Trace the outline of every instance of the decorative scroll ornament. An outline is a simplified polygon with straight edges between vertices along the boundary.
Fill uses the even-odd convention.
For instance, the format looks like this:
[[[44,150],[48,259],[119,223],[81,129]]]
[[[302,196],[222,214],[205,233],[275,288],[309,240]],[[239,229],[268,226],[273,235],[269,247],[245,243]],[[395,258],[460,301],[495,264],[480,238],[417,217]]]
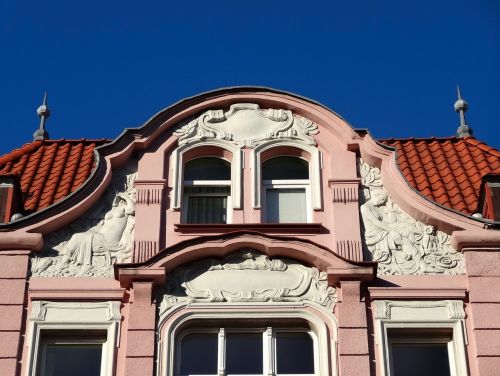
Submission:
[[[169,275],[165,293],[160,308],[160,315],[175,306],[191,303],[224,302],[295,302],[308,301],[316,303],[331,311],[336,301],[336,290],[328,286],[326,273],[314,268],[304,266],[294,261],[285,259],[270,259],[265,255],[251,249],[243,249],[229,255],[223,259],[205,259],[194,263],[185,268],[179,268]]]
[[[291,111],[280,109],[273,109],[261,110],[258,104],[241,103],[231,105],[229,111],[217,110],[209,110],[187,124],[182,126],[173,133],[179,138],[178,145],[190,144],[201,141],[207,141],[215,139],[229,141],[241,147],[254,147],[263,142],[276,139],[288,139],[299,140],[309,145],[317,145],[312,135],[319,133],[316,124],[305,118],[293,115]]]
[[[113,172],[113,178],[111,184],[100,203],[79,219],[68,226],[47,236],[45,240],[45,248],[41,255],[33,257],[31,261],[31,271],[33,276],[44,277],[92,277],[113,277],[113,264],[117,262],[122,263],[131,261],[133,242],[133,231],[135,223],[135,194],[134,181],[136,177],[137,165],[131,163],[124,168]]]
[[[383,275],[408,274],[420,275],[427,274],[464,274],[464,262],[463,255],[455,250],[451,245],[451,240],[449,235],[412,218],[393,202],[383,187],[379,169],[370,166],[360,159],[359,165],[362,182],[364,187],[361,199],[361,213],[364,229],[365,254],[368,259],[378,262],[378,274]]]

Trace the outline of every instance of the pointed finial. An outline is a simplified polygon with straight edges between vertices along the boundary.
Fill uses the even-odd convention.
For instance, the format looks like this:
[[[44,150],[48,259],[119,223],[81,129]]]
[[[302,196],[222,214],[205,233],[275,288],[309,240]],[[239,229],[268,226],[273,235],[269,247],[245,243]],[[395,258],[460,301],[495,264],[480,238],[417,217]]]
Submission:
[[[454,108],[457,113],[459,113],[460,119],[460,125],[457,130],[456,137],[461,138],[468,136],[473,136],[473,129],[468,126],[466,122],[465,113],[468,108],[468,103],[462,99],[459,86],[457,84],[457,96],[458,98],[454,105]]]
[[[40,124],[38,129],[34,132],[33,137],[33,141],[42,140],[49,138],[49,134],[48,133],[45,129],[45,124],[46,120],[50,115],[50,110],[47,105],[47,92],[45,92],[43,101],[42,105],[38,107],[37,112],[38,117],[40,117]]]

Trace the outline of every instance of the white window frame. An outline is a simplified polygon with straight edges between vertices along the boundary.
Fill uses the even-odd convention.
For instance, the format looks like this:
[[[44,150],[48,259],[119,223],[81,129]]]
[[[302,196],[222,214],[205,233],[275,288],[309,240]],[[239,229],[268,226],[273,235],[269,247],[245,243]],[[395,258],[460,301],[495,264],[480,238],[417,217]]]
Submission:
[[[254,209],[261,209],[261,205],[266,202],[263,199],[261,190],[263,186],[261,176],[262,159],[261,155],[268,150],[278,147],[288,146],[302,150],[306,152],[310,155],[309,166],[309,177],[311,206],[313,210],[323,210],[323,205],[321,179],[321,171],[323,167],[322,155],[316,146],[305,144],[299,141],[291,140],[273,140],[259,145],[252,149],[250,155],[251,177],[252,199],[252,205]],[[272,158],[280,155],[275,155],[268,158]]]
[[[232,159],[228,161],[231,165],[231,205],[233,209],[242,209],[242,169],[244,165],[243,152],[239,147],[227,141],[214,139],[209,141],[198,142],[194,144],[185,144],[180,146],[173,151],[170,158],[172,190],[172,199],[171,208],[178,211],[182,207],[181,203],[183,195],[184,177],[185,154],[194,149],[206,146],[214,146],[229,151],[232,155]],[[221,156],[213,156],[219,158]],[[208,157],[211,155],[204,155]]]
[[[376,300],[374,304],[375,341],[377,348],[379,360],[379,368],[382,376],[392,376],[391,369],[391,351],[389,330],[409,330],[422,331],[422,335],[416,337],[418,341],[429,343],[436,341],[440,343],[447,343],[451,376],[467,376],[467,365],[466,350],[467,340],[465,326],[465,313],[462,300],[424,301]],[[435,330],[437,334],[441,329],[448,329],[451,333],[451,339],[443,337],[442,340],[433,336],[426,337],[426,334]],[[413,337],[401,343],[416,343]]]
[[[101,345],[101,369],[100,373],[103,374],[103,360],[106,356],[105,351],[105,345],[106,341],[100,340],[96,338],[92,338],[92,335],[86,336],[79,338],[75,337],[73,338],[67,339],[63,337],[58,337],[58,333],[62,335],[65,331],[58,331],[52,335],[54,337],[43,338],[40,344],[39,353],[39,359],[38,363],[36,367],[36,372],[39,372],[38,376],[46,376],[43,370],[45,370],[46,354],[48,345],[54,344],[61,345]]]
[[[106,340],[102,342],[101,376],[113,376],[115,352],[119,342],[119,335],[121,318],[119,301],[99,302],[67,302],[33,301],[29,322],[29,329],[27,337],[28,357],[27,376],[37,376],[39,364],[42,360],[42,347],[44,343],[44,337],[48,335],[56,337],[60,334],[80,333],[87,331],[98,331],[105,334]],[[81,343],[88,341],[89,337],[83,336]]]
[[[310,374],[285,374],[288,376],[317,376],[319,367],[318,356],[318,341],[316,335],[312,330],[299,327],[286,327],[274,326],[272,327],[259,328],[249,327],[233,327],[225,328],[221,327],[188,329],[180,334],[177,339],[175,348],[176,352],[176,363],[175,375],[180,376],[190,376],[180,374],[180,351],[178,350],[185,335],[193,333],[213,333],[218,335],[217,368],[217,375],[226,375],[230,376],[231,374],[226,372],[225,355],[226,357],[226,334],[231,333],[259,333],[262,335],[263,363],[263,374],[249,374],[246,376],[271,375],[281,376],[277,372],[276,345],[276,334],[286,332],[298,333],[296,332],[306,333],[311,337],[312,341],[315,372]],[[202,376],[217,376],[216,375],[204,375]]]
[[[284,179],[282,180],[262,180],[262,203],[263,201],[262,210],[262,221],[267,223],[267,191],[271,189],[305,189],[305,197],[306,223],[312,223],[312,209],[311,190],[310,179]],[[277,222],[280,223],[287,223],[285,222]]]
[[[180,335],[191,327],[199,328],[205,323],[209,325],[215,322],[230,322],[236,325],[240,322],[247,323],[254,323],[256,319],[264,319],[272,324],[276,323],[276,327],[291,320],[299,320],[309,327],[314,336],[315,376],[338,375],[336,360],[337,356],[337,336],[338,324],[334,316],[329,312],[319,309],[320,317],[312,313],[317,307],[311,307],[303,304],[275,303],[263,305],[257,304],[236,304],[194,303],[189,305],[189,309],[159,317],[158,330],[160,334],[158,341],[158,359],[157,376],[174,375],[176,370],[174,368],[177,342]],[[327,325],[324,320],[328,321],[332,332],[328,333]],[[291,327],[292,330],[299,330],[305,327],[301,326]],[[218,376],[226,376],[219,372]]]

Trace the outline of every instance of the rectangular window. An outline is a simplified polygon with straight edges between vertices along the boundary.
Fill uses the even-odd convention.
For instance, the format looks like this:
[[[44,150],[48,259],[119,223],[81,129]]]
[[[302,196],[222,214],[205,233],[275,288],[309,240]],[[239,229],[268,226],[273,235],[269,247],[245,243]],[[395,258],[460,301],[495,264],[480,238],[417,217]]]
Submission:
[[[311,222],[311,215],[310,188],[308,180],[265,180],[263,183],[263,194],[264,210],[263,217],[267,223],[307,223]]]
[[[223,224],[228,222],[227,213],[228,215],[228,199],[230,195],[230,186],[192,186],[190,187],[185,187],[185,223],[202,224]]]
[[[102,362],[104,347],[106,340],[105,334],[96,334],[89,336],[82,332],[79,334],[73,333],[69,335],[58,332],[53,335],[48,332],[43,334],[39,349],[38,376],[64,376],[68,375],[77,376],[100,376],[104,374]]]
[[[209,329],[203,330],[189,331],[181,335],[178,346],[176,374],[181,376],[194,375],[215,375],[223,373],[229,375],[315,375],[314,342],[312,332],[293,329],[239,329],[235,328],[227,329],[221,328],[216,331]]]
[[[410,332],[406,331],[396,331],[388,330],[389,339],[388,337],[391,376],[415,376],[419,375],[434,376],[451,376],[450,366],[453,348],[451,334],[442,334],[438,332],[424,332],[416,330]]]
[[[381,376],[411,376],[415,375],[438,376],[468,376],[466,352],[465,315],[463,300],[416,300],[412,301],[396,300],[374,300],[374,323],[375,341],[379,351],[378,358],[379,372]]]
[[[291,189],[282,188],[278,189],[266,189],[266,208],[267,222],[274,223],[307,223],[306,208],[306,192],[305,188],[293,188]]]

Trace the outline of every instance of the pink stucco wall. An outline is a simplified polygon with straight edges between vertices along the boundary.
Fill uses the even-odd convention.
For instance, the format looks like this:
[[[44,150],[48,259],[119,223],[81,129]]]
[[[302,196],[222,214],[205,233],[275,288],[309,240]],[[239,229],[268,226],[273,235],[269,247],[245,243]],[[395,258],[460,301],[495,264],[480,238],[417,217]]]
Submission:
[[[104,155],[102,161],[106,167],[104,178],[84,201],[72,203],[71,207],[20,231],[0,234],[0,375],[26,374],[27,344],[26,339],[27,313],[33,300],[65,301],[121,301],[122,320],[115,360],[117,375],[153,375],[156,369],[157,345],[157,303],[154,292],[165,283],[174,268],[209,256],[221,257],[243,247],[251,247],[272,257],[292,258],[327,273],[330,285],[338,289],[338,302],[333,313],[338,323],[338,347],[332,350],[332,367],[340,376],[380,374],[380,359],[375,349],[373,323],[373,305],[376,300],[439,300],[452,299],[464,301],[466,311],[467,350],[470,375],[497,375],[500,367],[500,237],[496,230],[485,230],[474,220],[443,209],[426,200],[410,189],[399,172],[392,151],[382,148],[368,135],[361,137],[341,118],[317,104],[287,94],[242,91],[192,101],[151,120],[152,131],[145,134],[138,133],[134,140],[120,150]],[[172,136],[171,127],[207,109],[227,108],[231,103],[257,103],[263,108],[286,108],[317,123],[319,127],[318,148],[323,156],[321,183],[323,208],[312,213],[312,222],[321,224],[323,230],[317,234],[305,228],[288,229],[284,225],[279,232],[249,233],[244,227],[261,221],[260,209],[251,208],[251,167],[249,163],[244,164],[242,175],[243,207],[233,211],[234,234],[215,233],[201,230],[189,233],[175,230],[174,224],[180,224],[180,212],[171,209],[172,187],[170,156],[176,145],[176,138]],[[139,158],[138,177],[135,183],[138,194],[134,240],[134,266],[116,267],[116,278],[28,278],[29,253],[40,251],[42,236],[68,224],[98,202],[109,183],[113,170],[133,155]],[[359,205],[359,179],[356,162],[359,156],[372,165],[381,167],[385,187],[396,203],[412,216],[453,235],[454,246],[465,254],[466,274],[461,276],[395,276],[375,278],[375,265],[362,262]],[[250,149],[244,149],[245,161],[250,160]],[[169,252],[159,252],[167,247]]]

